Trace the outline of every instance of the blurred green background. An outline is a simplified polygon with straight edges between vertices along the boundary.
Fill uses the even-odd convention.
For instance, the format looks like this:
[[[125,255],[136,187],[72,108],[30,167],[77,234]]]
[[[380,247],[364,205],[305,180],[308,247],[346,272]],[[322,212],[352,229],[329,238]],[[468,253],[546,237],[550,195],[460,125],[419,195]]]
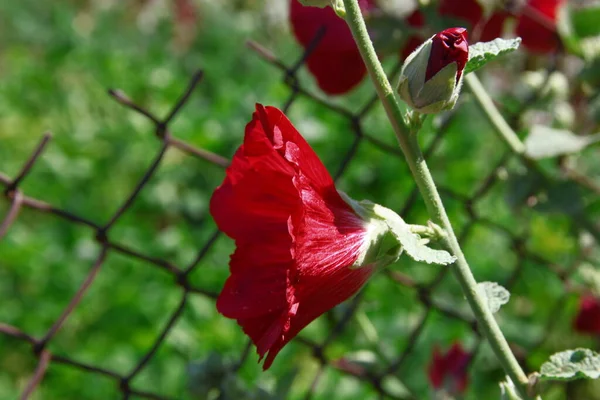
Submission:
[[[0,171],[14,177],[45,131],[51,131],[54,139],[21,187],[25,193],[102,224],[116,211],[151,163],[160,146],[149,121],[111,100],[106,89],[117,88],[159,115],[166,115],[196,70],[204,69],[205,78],[170,128],[174,136],[229,158],[239,144],[256,102],[282,107],[290,94],[280,71],[262,60],[245,45],[248,38],[261,43],[290,65],[302,52],[289,31],[285,1],[194,1],[197,21],[186,25],[168,1],[4,1],[0,2]],[[552,352],[578,346],[599,346],[592,339],[571,333],[571,320],[577,308],[577,295],[565,295],[564,283],[546,261],[561,270],[579,261],[588,236],[565,212],[545,212],[510,205],[525,201],[517,196],[521,181],[511,181],[523,168],[511,161],[491,190],[472,206],[478,216],[462,243],[477,279],[506,283],[517,266],[521,268],[509,303],[497,317],[508,338],[526,356],[527,370],[534,371]],[[112,252],[83,301],[49,345],[51,352],[127,375],[146,353],[180,301],[181,292],[170,275],[145,263]],[[92,230],[25,208],[0,245],[0,320],[39,338],[52,325],[82,282],[99,251]],[[208,212],[209,196],[225,175],[220,168],[170,148],[157,173],[110,234],[111,240],[182,267],[190,263],[216,228]],[[238,360],[247,342],[236,323],[217,314],[213,300],[195,294],[154,358],[131,383],[135,388],[178,399],[205,398],[190,388],[201,384],[188,366],[206,361],[213,351],[227,360]],[[506,150],[466,92],[430,164],[458,232],[473,221],[465,205],[490,175]],[[332,359],[361,351],[382,365],[403,351],[424,310],[414,290],[397,284],[381,273],[366,287],[358,314],[325,352]],[[404,161],[363,140],[338,186],[356,199],[367,198],[399,211],[414,187]],[[431,396],[426,372],[434,343],[446,348],[457,339],[471,350],[477,338],[466,323],[433,310],[396,380],[384,383],[392,390],[402,394],[400,380],[417,399]],[[306,98],[297,99],[287,114],[315,149],[332,174],[336,172],[355,139],[348,120]],[[281,352],[270,371],[262,372],[253,348],[236,384],[272,392],[282,378],[298,371],[287,398],[304,399],[319,365],[307,347],[294,341]],[[52,362],[33,399],[113,399],[122,396],[113,379]],[[0,335],[0,399],[17,399],[38,363],[28,344]],[[531,61],[521,52],[491,66],[483,80],[505,99],[508,111],[525,97],[515,89]],[[218,293],[228,274],[228,258],[234,243],[222,235],[192,275],[194,285]],[[328,367],[314,390],[313,399],[376,399],[372,386]],[[471,384],[466,399],[498,398],[498,383],[504,375],[487,345],[483,345],[470,369]],[[455,279],[449,274],[432,296],[439,303],[464,315],[470,315]],[[393,146],[394,136],[379,105],[362,120],[365,133]],[[440,269],[403,258],[390,269],[404,273],[419,282],[429,282]],[[551,388],[548,399],[600,398],[588,383]],[[367,80],[350,95],[330,100],[356,112],[374,92]],[[329,318],[320,318],[299,335],[319,344],[326,337],[343,305]],[[576,159],[578,167],[592,178],[600,174],[596,151],[592,148]],[[596,197],[584,190],[579,194],[587,217],[592,221],[600,210]],[[419,199],[406,217],[409,223],[425,223],[428,217]],[[429,120],[421,140],[426,144],[433,139],[439,121]],[[319,93],[312,77],[302,68],[301,83],[314,93]],[[544,260],[520,257],[517,244]],[[596,245],[585,259],[593,265],[599,260]],[[553,162],[542,163],[549,173],[559,173]],[[553,314],[553,303],[565,301],[559,315]],[[9,202],[1,200],[0,218],[8,212]],[[542,346],[528,353],[539,337],[546,337]],[[557,322],[550,333],[545,332],[550,318]]]

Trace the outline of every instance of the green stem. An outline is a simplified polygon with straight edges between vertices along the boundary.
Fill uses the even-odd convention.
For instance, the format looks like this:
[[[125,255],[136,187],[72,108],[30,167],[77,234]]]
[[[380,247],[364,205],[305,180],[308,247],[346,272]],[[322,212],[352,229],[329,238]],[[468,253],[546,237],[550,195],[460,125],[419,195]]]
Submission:
[[[474,96],[477,102],[488,119],[495,128],[496,133],[505,141],[514,153],[521,156],[525,156],[525,147],[523,143],[506,121],[494,104],[492,100],[475,74],[476,73],[471,73],[465,76],[464,80],[468,88]]]
[[[551,178],[543,171],[535,160],[527,156],[524,144],[514,131],[508,124],[488,94],[475,74],[471,73],[464,78],[467,87],[473,95],[477,103],[493,127],[495,131],[500,137],[530,170],[534,171],[546,182],[550,182]],[[596,225],[588,220],[584,215],[576,215],[574,219],[576,223],[593,236],[597,243],[600,243],[600,231]]]
[[[461,286],[465,296],[478,322],[479,327],[502,365],[506,373],[513,381],[523,399],[529,399],[527,392],[528,379],[518,363],[492,314],[477,289],[477,284],[458,242],[430,172],[424,159],[415,134],[411,135],[409,128],[403,118],[402,112],[391,85],[380,63],[368,34],[360,8],[357,0],[344,0],[346,11],[346,20],[351,30],[365,64],[396,135],[407,162],[422,196],[432,220],[443,228],[448,236],[442,241],[448,249],[457,259],[453,269]]]

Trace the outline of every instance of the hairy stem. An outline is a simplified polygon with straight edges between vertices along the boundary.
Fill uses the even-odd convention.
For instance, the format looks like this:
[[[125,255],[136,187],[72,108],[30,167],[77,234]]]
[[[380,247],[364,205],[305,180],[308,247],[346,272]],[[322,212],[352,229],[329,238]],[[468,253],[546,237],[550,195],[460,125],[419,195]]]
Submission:
[[[522,156],[525,154],[525,147],[523,143],[499,112],[483,86],[477,77],[473,72],[464,77],[464,80],[468,88],[474,96],[477,102],[489,120],[495,128],[496,132],[507,144],[515,154]]]
[[[529,399],[527,391],[528,379],[518,363],[490,310],[477,289],[477,283],[473,275],[461,249],[419,145],[415,134],[411,134],[409,127],[403,118],[402,112],[391,85],[380,63],[368,34],[364,20],[357,0],[344,0],[346,11],[346,20],[356,41],[362,57],[399,142],[402,151],[425,203],[432,220],[443,228],[447,235],[442,242],[457,259],[453,269],[468,302],[478,322],[479,328],[485,336],[508,376],[514,381],[521,396],[525,399]]]

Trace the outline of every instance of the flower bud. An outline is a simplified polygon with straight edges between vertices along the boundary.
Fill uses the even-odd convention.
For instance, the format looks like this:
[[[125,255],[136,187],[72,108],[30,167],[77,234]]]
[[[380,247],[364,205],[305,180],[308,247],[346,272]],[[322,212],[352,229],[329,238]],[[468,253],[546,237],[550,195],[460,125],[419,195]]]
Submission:
[[[453,108],[457,100],[462,82],[463,71],[468,59],[467,31],[463,28],[449,28],[433,36],[408,56],[404,63],[398,87],[398,92],[403,100],[416,111],[423,114],[435,113]]]

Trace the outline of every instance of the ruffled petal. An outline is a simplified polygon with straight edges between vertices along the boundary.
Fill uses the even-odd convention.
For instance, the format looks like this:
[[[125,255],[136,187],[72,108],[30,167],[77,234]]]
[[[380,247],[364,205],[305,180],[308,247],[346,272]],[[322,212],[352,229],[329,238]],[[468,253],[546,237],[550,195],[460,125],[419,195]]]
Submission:
[[[321,8],[303,6],[296,0],[291,0],[290,9],[290,20],[293,32],[299,43],[306,48],[323,29],[323,35],[306,60],[308,68],[316,79],[319,86],[324,92],[333,95],[346,93],[360,83],[366,74],[366,68],[350,30],[345,21],[337,16],[331,7]],[[366,9],[370,8],[375,2],[371,1],[364,1],[360,4]]]
[[[244,143],[236,153],[223,183],[215,192],[211,200],[211,212],[220,228],[236,241],[236,250],[230,260],[230,274],[217,301],[217,309],[225,316],[236,320],[255,345],[261,358],[266,357],[263,368],[268,369],[278,352],[303,328],[320,315],[355,294],[365,283],[373,272],[373,268],[350,269],[362,248],[366,231],[363,221],[339,195],[331,177],[314,152],[281,111],[275,108],[257,105],[252,121],[247,125]]]

